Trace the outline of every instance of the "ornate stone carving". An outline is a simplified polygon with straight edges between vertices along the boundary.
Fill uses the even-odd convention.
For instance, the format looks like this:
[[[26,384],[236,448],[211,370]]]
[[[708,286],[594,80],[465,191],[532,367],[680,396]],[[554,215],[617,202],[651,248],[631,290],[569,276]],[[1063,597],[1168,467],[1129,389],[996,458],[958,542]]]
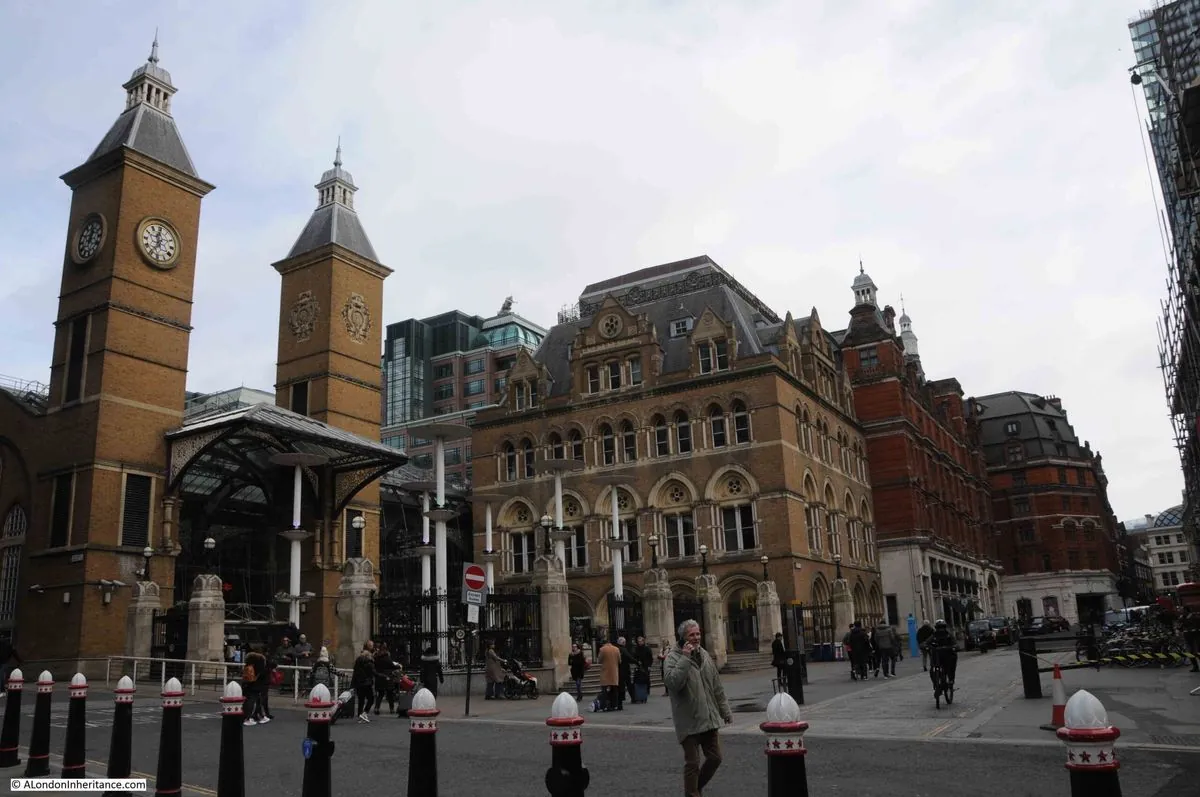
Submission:
[[[201,431],[194,435],[179,439],[170,442],[170,467],[169,480],[172,484],[183,471],[206,446],[227,433],[225,429]]]
[[[314,333],[320,308],[319,303],[311,291],[303,291],[298,297],[291,309],[289,317],[289,328],[298,342],[307,341]]]
[[[621,318],[615,313],[610,313],[601,320],[599,329],[602,336],[609,339],[614,338],[622,331],[623,325]]]
[[[341,314],[347,331],[353,341],[357,343],[365,343],[372,324],[371,315],[363,296],[357,293],[351,293],[342,309]]]

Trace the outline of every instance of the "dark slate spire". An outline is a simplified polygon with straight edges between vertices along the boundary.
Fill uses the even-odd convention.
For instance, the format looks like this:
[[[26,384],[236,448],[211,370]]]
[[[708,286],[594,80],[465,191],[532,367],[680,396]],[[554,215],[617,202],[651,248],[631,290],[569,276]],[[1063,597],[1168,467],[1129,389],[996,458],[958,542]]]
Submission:
[[[170,112],[171,98],[176,91],[168,71],[159,66],[157,30],[146,64],[136,68],[123,87],[127,92],[126,107],[87,161],[93,161],[122,147],[129,148],[193,177],[198,176]]]
[[[330,244],[337,244],[371,261],[378,262],[377,256],[361,223],[354,210],[353,199],[357,188],[350,173],[342,168],[342,152],[339,138],[333,168],[325,171],[316,187],[318,191],[318,205],[289,253],[289,258],[309,252]]]

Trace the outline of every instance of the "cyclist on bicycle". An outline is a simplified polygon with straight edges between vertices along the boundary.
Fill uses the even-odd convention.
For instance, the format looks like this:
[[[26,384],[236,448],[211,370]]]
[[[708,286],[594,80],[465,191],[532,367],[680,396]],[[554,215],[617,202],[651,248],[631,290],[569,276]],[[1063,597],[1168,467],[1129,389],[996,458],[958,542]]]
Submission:
[[[954,685],[957,663],[957,645],[954,637],[944,619],[938,619],[934,625],[934,632],[926,643],[926,647],[931,653],[931,663],[942,668],[949,684]],[[931,672],[931,680],[933,680],[933,672]]]

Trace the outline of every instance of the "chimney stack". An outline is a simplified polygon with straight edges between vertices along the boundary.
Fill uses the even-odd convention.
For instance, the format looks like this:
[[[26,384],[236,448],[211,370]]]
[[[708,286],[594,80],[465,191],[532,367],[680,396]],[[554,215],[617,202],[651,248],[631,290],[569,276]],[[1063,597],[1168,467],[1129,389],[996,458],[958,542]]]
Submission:
[[[884,321],[887,328],[890,332],[895,333],[895,328],[894,324],[895,314],[894,308],[890,305],[886,305],[883,311]]]

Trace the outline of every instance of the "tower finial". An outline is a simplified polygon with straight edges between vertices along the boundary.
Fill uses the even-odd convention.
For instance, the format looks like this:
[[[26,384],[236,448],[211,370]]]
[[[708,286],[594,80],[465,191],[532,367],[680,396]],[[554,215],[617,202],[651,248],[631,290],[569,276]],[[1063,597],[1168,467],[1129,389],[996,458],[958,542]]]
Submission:
[[[340,136],[339,134],[335,157],[334,166],[337,167],[342,167],[342,153],[340,140]]]
[[[904,301],[903,293],[901,291],[900,297],[902,313],[902,315],[906,314],[905,308]]]
[[[865,274],[864,270],[863,263],[860,253],[859,259],[860,269],[860,274]]]
[[[152,64],[156,64],[159,62],[158,49],[159,45],[158,40],[158,29],[156,26],[155,34],[150,55],[149,54],[148,62]]]

